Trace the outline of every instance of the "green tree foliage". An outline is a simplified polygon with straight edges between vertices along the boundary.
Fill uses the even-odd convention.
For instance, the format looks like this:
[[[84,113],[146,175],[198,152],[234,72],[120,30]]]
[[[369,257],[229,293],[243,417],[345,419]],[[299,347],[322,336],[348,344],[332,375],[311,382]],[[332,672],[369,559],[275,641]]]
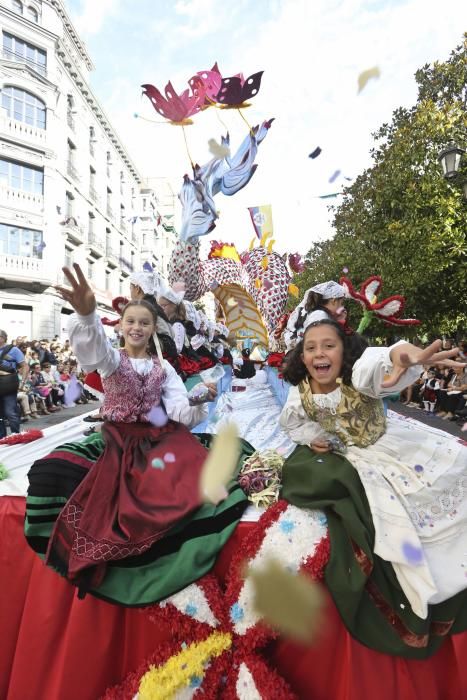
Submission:
[[[306,270],[294,280],[302,294],[309,286],[328,279],[339,279],[345,266],[354,284],[358,284],[372,274],[381,274],[384,283],[383,296],[398,293],[407,297],[406,315],[422,320],[422,332],[451,332],[467,330],[467,204],[459,183],[446,183],[441,174],[438,159],[439,152],[450,140],[465,145],[467,138],[467,34],[462,45],[455,49],[446,62],[427,65],[417,71],[418,97],[416,104],[410,109],[400,108],[395,111],[391,123],[383,124],[374,135],[375,145],[372,151],[373,166],[363,172],[345,192],[342,204],[334,209],[335,238],[315,244],[308,254]],[[466,154],[460,181],[467,181]],[[351,316],[358,317],[361,311],[354,309]]]

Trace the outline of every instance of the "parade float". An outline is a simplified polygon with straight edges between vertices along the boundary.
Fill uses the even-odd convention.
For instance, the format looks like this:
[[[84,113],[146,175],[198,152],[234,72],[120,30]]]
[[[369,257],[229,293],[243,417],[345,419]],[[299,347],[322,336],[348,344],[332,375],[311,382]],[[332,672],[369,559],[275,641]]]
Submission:
[[[378,697],[382,700],[455,700],[467,696],[467,677],[462,659],[467,650],[467,635],[447,636],[433,656],[423,658],[423,638],[415,640],[414,647],[422,652],[409,659],[367,648],[348,633],[323,582],[331,548],[326,510],[297,508],[279,498],[277,471],[256,452],[240,477],[250,496],[272,489],[269,500],[250,499],[263,507],[251,505],[219,557],[212,572],[159,603],[141,609],[112,604],[92,594],[79,601],[74,588],[43,564],[27,545],[23,533],[27,474],[32,463],[60,442],[77,440],[82,434],[81,418],[75,418],[48,429],[33,443],[0,447],[0,461],[6,466],[0,484],[0,526],[2,534],[1,576],[3,585],[0,613],[2,624],[2,654],[0,658],[0,697],[7,699],[68,700],[144,700],[178,698],[343,700]],[[268,132],[270,121],[249,132],[236,157],[223,151],[201,168],[193,164],[193,176],[184,179],[181,195],[183,221],[170,269],[171,283],[184,282],[187,301],[194,301],[210,290],[222,308],[234,344],[248,338],[264,348],[274,348],[281,339],[277,329],[284,327],[284,308],[288,296],[295,257],[279,256],[265,236],[241,254],[232,245],[213,242],[207,260],[201,260],[199,237],[212,232],[218,214],[212,198],[219,192],[231,195],[251,179],[258,146]],[[255,607],[251,579],[245,576],[246,569],[259,573],[271,556],[291,575],[302,574],[322,589],[321,616],[312,640],[305,642],[280,634],[262,620]],[[194,114],[215,105],[241,110],[260,88],[260,72],[245,81],[240,75],[223,79],[215,65],[212,71],[201,71],[189,81],[190,89],[178,96],[169,82],[165,97],[153,86],[143,86],[158,113],[185,128]],[[221,419],[214,414],[209,422],[213,433],[226,414],[252,410],[248,435],[255,450],[255,429],[265,445],[277,434],[267,414],[258,415],[257,397],[269,386],[267,399],[278,415],[282,398],[269,381],[242,385],[236,403],[227,400]],[[289,447],[280,435],[276,454],[286,455]],[[49,518],[50,507],[38,508],[37,520]],[[396,614],[389,624],[400,632],[402,623]]]

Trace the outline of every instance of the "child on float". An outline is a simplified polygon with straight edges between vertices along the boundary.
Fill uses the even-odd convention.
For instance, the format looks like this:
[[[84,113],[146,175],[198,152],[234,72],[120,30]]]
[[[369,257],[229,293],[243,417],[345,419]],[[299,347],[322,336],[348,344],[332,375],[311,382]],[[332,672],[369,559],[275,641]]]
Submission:
[[[219,507],[203,506],[198,481],[208,450],[188,431],[207,417],[207,406],[190,404],[185,387],[173,368],[157,353],[153,343],[157,320],[154,307],[143,300],[130,301],[124,308],[121,323],[122,347],[119,351],[110,345],[95,309],[96,300],[79,266],[74,264],[74,272],[64,267],[64,273],[72,288],[57,287],[60,294],[77,312],[70,317],[68,332],[73,349],[86,371],[99,370],[105,390],[102,433],[95,434],[81,443],[64,445],[34,464],[29,474],[30,485],[27,502],[26,534],[32,547],[45,556],[45,561],[78,586],[80,597],[92,589],[95,594],[120,603],[132,605],[154,602],[185,586],[205,573],[213,564],[218,551],[228,539],[246,506],[246,499],[236,485]],[[216,397],[216,386],[208,384],[208,402]],[[191,521],[204,522],[203,527],[190,533]],[[217,511],[222,511],[224,517],[215,522]],[[120,569],[119,560],[131,560]]]
[[[467,447],[454,437],[422,424],[384,415],[382,398],[411,384],[421,373],[423,363],[462,366],[450,359],[457,351],[440,352],[441,341],[436,341],[424,350],[404,341],[387,348],[366,347],[358,335],[346,335],[339,323],[324,318],[307,326],[303,339],[289,356],[284,376],[292,385],[280,419],[281,427],[298,446],[284,463],[282,497],[299,507],[325,508],[331,539],[331,555],[326,571],[326,581],[344,621],[353,635],[363,643],[385,652],[423,658],[439,646],[448,632],[461,631],[467,627],[467,590],[465,547],[465,533],[467,529]]]
[[[287,352],[294,348],[297,343],[303,338],[304,331],[311,321],[310,316],[315,320],[330,318],[345,324],[346,314],[343,304],[347,294],[345,288],[333,280],[318,284],[307,290],[301,302],[291,314],[288,320],[283,336]]]

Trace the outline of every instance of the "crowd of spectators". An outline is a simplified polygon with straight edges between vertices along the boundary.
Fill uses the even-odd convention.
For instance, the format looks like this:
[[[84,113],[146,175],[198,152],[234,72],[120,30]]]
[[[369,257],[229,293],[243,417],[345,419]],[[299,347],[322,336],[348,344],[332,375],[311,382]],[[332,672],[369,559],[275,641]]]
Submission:
[[[25,336],[8,341],[6,333],[0,329],[0,358],[3,350],[7,350],[0,364],[0,438],[5,436],[8,424],[12,432],[19,432],[20,424],[45,414],[53,413],[80,403],[87,403],[95,398],[86,391],[83,384],[84,374],[79,366],[70,346],[69,340],[60,341],[58,335],[54,339],[28,340]],[[14,374],[18,375],[16,390],[2,392],[2,378],[10,377]],[[67,390],[72,383],[74,388],[72,401],[67,394]]]
[[[455,369],[447,368],[441,369],[424,365],[424,370],[417,381],[402,393],[401,400],[406,405],[423,410],[426,415],[436,416],[445,420],[464,422],[467,417],[467,368]],[[457,344],[460,353],[454,359],[460,362],[467,362],[467,341],[462,341]],[[450,349],[455,346],[453,341],[448,340],[443,342],[443,349]]]

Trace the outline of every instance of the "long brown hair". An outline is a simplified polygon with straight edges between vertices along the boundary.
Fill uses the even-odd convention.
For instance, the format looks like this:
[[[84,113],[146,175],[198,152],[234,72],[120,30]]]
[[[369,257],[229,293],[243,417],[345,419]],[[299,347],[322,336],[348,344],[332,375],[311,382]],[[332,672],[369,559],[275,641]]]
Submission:
[[[147,309],[151,314],[153,320],[154,326],[154,333],[156,329],[158,316],[156,308],[149,302],[143,299],[137,299],[128,302],[123,309],[121,316],[122,321],[125,315],[125,314],[129,308],[138,306]],[[148,351],[150,355],[156,355],[157,353],[156,347],[152,335],[149,340],[148,347]],[[125,343],[124,337],[120,337],[120,347],[123,347]]]

